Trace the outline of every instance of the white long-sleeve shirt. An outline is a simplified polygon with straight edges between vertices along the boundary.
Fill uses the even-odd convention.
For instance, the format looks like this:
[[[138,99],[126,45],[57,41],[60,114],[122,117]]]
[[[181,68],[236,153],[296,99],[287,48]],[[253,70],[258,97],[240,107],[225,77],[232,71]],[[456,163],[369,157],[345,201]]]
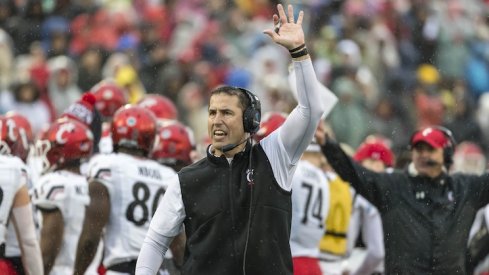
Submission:
[[[369,202],[363,196],[356,194],[353,207],[353,212],[350,221],[348,233],[348,250],[350,255],[353,250],[356,242],[360,233],[361,233],[366,246],[365,256],[358,267],[357,265],[351,272],[352,275],[369,274],[376,272],[383,272],[383,262],[385,254],[382,223],[379,211]]]
[[[477,232],[482,228],[484,227],[489,228],[489,206],[485,206],[478,211],[475,217],[473,224],[469,233],[469,243]],[[489,256],[485,256],[487,257],[483,260],[475,267],[474,274],[481,274],[486,271],[489,270]]]
[[[297,163],[305,150],[310,143],[315,132],[319,121],[325,110],[331,110],[336,101],[336,97],[331,94],[332,101],[328,102],[321,102],[320,91],[311,60],[294,61],[298,96],[298,104],[281,127],[260,142],[262,147],[270,161],[275,179],[281,188],[287,191],[291,190],[291,182]],[[151,223],[139,256],[136,268],[136,274],[140,275],[149,274],[156,274],[160,267],[164,256],[173,237],[177,235],[182,229],[183,222],[186,216],[178,176],[174,176],[171,180],[169,187],[160,203]]]

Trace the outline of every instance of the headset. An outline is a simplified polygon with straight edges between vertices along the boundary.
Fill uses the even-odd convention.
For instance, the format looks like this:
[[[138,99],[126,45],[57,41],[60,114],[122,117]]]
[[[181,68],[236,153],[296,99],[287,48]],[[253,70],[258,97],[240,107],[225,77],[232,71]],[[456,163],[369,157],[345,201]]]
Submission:
[[[260,101],[257,96],[250,91],[246,89],[238,87],[233,87],[233,89],[240,91],[246,95],[250,102],[249,106],[244,110],[243,115],[243,123],[244,131],[249,133],[253,135],[259,130],[261,118],[261,105]]]
[[[445,127],[441,126],[430,126],[432,127],[428,127],[442,132],[448,140],[448,143],[444,146],[443,151],[444,163],[445,167],[449,168],[453,163],[453,158],[455,150],[456,144],[457,144],[452,132],[452,131]],[[415,132],[414,132],[410,139],[410,142],[409,149],[413,149],[412,148],[411,144],[414,137],[419,131],[419,130]]]

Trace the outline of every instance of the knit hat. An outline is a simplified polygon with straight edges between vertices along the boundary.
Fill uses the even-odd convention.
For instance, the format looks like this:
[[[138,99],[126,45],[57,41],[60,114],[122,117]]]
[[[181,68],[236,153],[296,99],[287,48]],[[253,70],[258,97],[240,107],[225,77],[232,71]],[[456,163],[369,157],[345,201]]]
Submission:
[[[394,162],[394,157],[392,152],[383,142],[377,141],[371,142],[365,142],[360,145],[353,157],[356,161],[360,162],[366,159],[370,159],[379,160],[383,162],[386,167],[392,167]]]
[[[69,106],[60,117],[66,117],[78,120],[88,126],[92,123],[93,117],[93,112],[96,99],[93,94],[87,92],[77,101]]]

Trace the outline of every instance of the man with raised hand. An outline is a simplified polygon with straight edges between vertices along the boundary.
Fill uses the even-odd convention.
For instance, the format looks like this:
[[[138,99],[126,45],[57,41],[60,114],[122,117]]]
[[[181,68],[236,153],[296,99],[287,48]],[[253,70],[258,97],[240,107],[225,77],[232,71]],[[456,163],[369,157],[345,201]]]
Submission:
[[[322,115],[326,109],[320,99],[320,93],[311,60],[306,48],[302,26],[303,11],[295,21],[292,5],[288,5],[287,16],[283,6],[278,4],[278,14],[272,15],[275,28],[263,31],[276,43],[288,49],[292,57],[297,78],[298,104],[281,127],[253,146],[250,138],[258,131],[261,115],[260,101],[253,93],[242,88],[226,86],[218,87],[212,91],[208,111],[208,133],[211,141],[205,158],[181,170],[169,183],[169,187],[158,208],[152,221],[137,262],[136,275],[156,274],[171,241],[184,227],[187,237],[185,257],[181,274],[293,274],[293,268],[289,242],[291,223],[291,181],[299,160],[312,139]],[[326,106],[334,102],[323,102]]]

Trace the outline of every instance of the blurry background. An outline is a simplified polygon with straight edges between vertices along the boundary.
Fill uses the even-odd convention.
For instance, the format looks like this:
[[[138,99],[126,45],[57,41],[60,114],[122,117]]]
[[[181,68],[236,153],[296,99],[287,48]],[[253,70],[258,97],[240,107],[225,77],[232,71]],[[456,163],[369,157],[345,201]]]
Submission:
[[[0,113],[15,109],[28,118],[36,132],[55,118],[81,95],[103,79],[111,78],[126,90],[129,102],[136,102],[146,93],[161,94],[171,99],[179,110],[179,120],[193,129],[198,143],[206,139],[206,105],[210,89],[222,83],[249,88],[262,99],[263,112],[272,111],[289,112],[294,105],[287,79],[290,58],[288,52],[272,43],[262,30],[271,27],[271,17],[280,1],[264,0],[171,0],[167,1],[149,0],[0,0]],[[452,129],[458,142],[472,142],[481,147],[486,158],[489,150],[489,1],[463,0],[384,0],[299,0],[289,2],[306,12],[305,27],[309,51],[312,55],[319,80],[337,94],[339,102],[327,120],[338,141],[355,148],[370,134],[379,134],[391,140],[395,154],[402,157],[411,132],[422,126],[440,124]]]

